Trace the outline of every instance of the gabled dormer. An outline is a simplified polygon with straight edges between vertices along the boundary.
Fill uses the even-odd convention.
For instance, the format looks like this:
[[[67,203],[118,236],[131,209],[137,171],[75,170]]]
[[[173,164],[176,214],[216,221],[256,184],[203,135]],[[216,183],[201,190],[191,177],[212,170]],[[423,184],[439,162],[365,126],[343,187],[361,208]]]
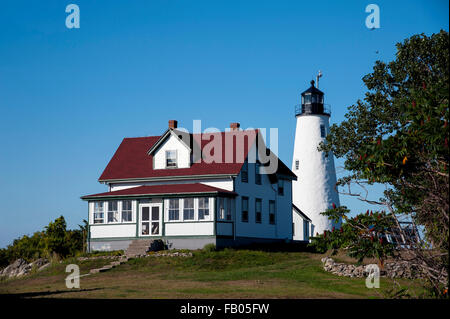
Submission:
[[[151,148],[148,152],[148,155],[153,155],[153,169],[168,169],[189,168],[192,163],[192,151],[190,145],[190,134],[177,130],[177,120],[170,120],[168,129]]]

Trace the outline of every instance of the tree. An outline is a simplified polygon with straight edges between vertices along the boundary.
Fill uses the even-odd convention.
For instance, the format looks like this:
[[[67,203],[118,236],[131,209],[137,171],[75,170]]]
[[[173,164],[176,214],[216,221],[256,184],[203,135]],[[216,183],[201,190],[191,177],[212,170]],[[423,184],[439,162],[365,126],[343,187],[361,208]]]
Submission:
[[[343,193],[355,196],[370,203],[384,205],[397,223],[400,215],[407,215],[416,223],[424,227],[425,241],[413,242],[406,234],[402,234],[412,255],[411,261],[415,262],[427,274],[430,285],[436,294],[441,294],[443,284],[448,287],[449,211],[449,165],[448,132],[449,111],[448,107],[449,95],[449,34],[445,31],[429,36],[422,34],[413,36],[398,44],[396,57],[394,61],[387,63],[376,61],[373,72],[362,78],[368,90],[363,101],[358,100],[356,104],[349,107],[344,122],[332,125],[325,142],[320,145],[319,149],[327,152],[332,151],[336,157],[345,159],[344,167],[350,174],[338,180],[338,184],[347,190]],[[373,200],[354,191],[355,184],[364,187],[375,183],[382,183],[387,186],[382,199]]]
[[[310,245],[316,249],[316,251],[323,253],[331,249],[333,254],[335,254],[342,249],[350,256],[358,260],[358,262],[362,262],[364,258],[376,258],[381,269],[383,269],[385,260],[390,256],[394,256],[395,252],[394,245],[388,241],[387,236],[395,223],[391,214],[387,214],[384,212],[376,212],[368,211],[364,214],[359,214],[352,218],[346,217],[350,211],[344,206],[326,210],[323,214],[336,221],[343,219],[344,221],[339,229],[332,228],[332,231],[326,231],[322,234],[313,238]]]
[[[48,226],[45,227],[45,248],[48,253],[55,253],[60,256],[63,257],[67,256],[69,252],[68,242],[66,241],[67,237],[66,232],[66,223],[64,218],[65,217],[61,216],[53,221],[55,222],[50,222]]]
[[[61,257],[75,256],[77,253],[85,251],[87,232],[88,222],[83,220],[84,225],[79,225],[80,229],[74,230],[67,230],[64,216],[60,217],[51,222],[46,226],[44,231],[35,232],[32,236],[25,235],[14,240],[12,244],[3,249],[0,249],[0,268],[4,267],[13,262],[18,258],[22,258],[29,262],[38,258],[47,257],[53,254],[57,254]]]

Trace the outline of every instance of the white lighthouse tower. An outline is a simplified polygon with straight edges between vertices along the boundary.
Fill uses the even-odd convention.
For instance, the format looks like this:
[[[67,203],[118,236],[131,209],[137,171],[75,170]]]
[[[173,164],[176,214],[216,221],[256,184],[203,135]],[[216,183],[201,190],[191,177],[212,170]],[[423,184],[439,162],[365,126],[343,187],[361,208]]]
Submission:
[[[292,170],[297,176],[297,180],[293,182],[293,204],[312,220],[313,225],[309,231],[310,235],[322,234],[326,230],[331,230],[333,226],[340,227],[340,221],[336,224],[320,213],[332,207],[334,202],[335,206],[339,206],[339,195],[335,189],[336,181],[336,172],[332,153],[326,154],[318,150],[319,143],[325,140],[326,135],[329,130],[329,120],[331,113],[329,107],[324,107],[324,93],[314,86],[314,81],[311,81],[311,87],[301,94],[301,104],[296,106],[295,115],[297,121],[296,126],[295,140],[292,166]],[[300,224],[298,229],[302,229]]]

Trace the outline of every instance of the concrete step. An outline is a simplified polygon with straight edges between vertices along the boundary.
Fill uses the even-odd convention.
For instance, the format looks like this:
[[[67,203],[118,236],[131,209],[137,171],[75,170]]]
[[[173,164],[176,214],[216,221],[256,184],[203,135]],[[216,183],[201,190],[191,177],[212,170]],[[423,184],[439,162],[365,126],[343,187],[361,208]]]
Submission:
[[[152,239],[147,239],[143,240],[133,240],[130,244],[125,253],[125,255],[129,257],[133,257],[137,256],[144,255],[148,252],[153,241]]]
[[[132,258],[126,256],[122,256],[116,261],[112,261],[111,263],[100,268],[95,269],[91,269],[89,273],[92,274],[100,273],[101,272],[105,272],[118,266],[127,262],[127,261]]]

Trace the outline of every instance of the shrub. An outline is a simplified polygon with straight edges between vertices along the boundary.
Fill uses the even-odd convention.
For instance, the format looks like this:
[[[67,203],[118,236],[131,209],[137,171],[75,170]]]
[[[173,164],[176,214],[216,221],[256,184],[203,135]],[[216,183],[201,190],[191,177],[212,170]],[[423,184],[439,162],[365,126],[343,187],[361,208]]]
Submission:
[[[208,243],[210,244],[206,244],[203,248],[202,250],[206,252],[212,252],[217,250],[216,247],[216,245],[212,243]]]

